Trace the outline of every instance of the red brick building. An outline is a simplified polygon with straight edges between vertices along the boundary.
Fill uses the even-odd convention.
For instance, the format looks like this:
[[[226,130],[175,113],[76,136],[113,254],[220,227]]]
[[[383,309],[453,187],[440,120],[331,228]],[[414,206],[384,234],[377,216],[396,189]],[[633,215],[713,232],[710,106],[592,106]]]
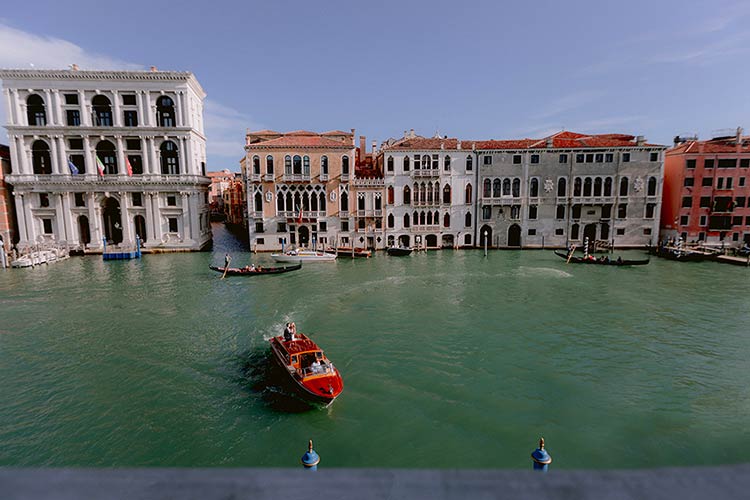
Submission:
[[[0,239],[7,253],[10,251],[11,244],[17,240],[17,233],[14,209],[14,201],[11,186],[5,182],[5,177],[11,173],[10,156],[9,146],[0,145]]]
[[[750,138],[742,136],[742,129],[738,127],[736,135],[704,140],[676,138],[674,147],[666,152],[662,212],[662,238],[681,237],[687,242],[698,241],[739,246],[743,241],[750,244]]]

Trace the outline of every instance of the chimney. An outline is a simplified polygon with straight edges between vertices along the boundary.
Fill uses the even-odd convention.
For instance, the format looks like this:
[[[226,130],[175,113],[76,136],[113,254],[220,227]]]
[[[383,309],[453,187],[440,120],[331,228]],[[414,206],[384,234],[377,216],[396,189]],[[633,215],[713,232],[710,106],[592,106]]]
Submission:
[[[553,148],[554,146],[553,138],[552,137],[548,137],[546,140],[546,147],[549,148]]]
[[[377,142],[378,141],[373,140],[372,143],[372,149],[371,151],[374,157],[375,153],[376,155]]]
[[[78,65],[74,63],[73,65],[72,63],[70,67],[72,71],[79,71],[79,67]]]
[[[410,129],[410,136],[408,137],[412,138],[416,137],[416,135],[414,129],[412,129],[414,128]]]
[[[736,130],[736,142],[737,144],[741,144],[742,140],[742,135],[743,131],[742,127],[740,127],[738,126]]]
[[[404,131],[403,137],[406,138],[407,138],[408,134],[408,132],[409,131],[405,130]]]
[[[364,136],[360,136],[359,139],[360,139],[360,143],[359,150],[360,148],[359,157],[359,162],[364,164],[364,160],[366,152],[366,137]]]
[[[459,139],[457,142],[457,150],[460,150],[461,148],[461,142]]]
[[[445,148],[445,143],[441,141],[440,148],[442,150],[446,149]]]
[[[636,146],[643,146],[645,143],[645,139],[643,135],[638,135],[636,138]]]

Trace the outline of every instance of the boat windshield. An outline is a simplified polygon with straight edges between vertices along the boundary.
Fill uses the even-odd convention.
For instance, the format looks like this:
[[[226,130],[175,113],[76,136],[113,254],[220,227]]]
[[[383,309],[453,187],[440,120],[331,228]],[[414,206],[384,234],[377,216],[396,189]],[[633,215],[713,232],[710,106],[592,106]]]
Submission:
[[[331,374],[334,372],[334,365],[324,357],[322,352],[317,351],[315,352],[301,354],[300,365],[300,371],[303,377],[318,375]]]

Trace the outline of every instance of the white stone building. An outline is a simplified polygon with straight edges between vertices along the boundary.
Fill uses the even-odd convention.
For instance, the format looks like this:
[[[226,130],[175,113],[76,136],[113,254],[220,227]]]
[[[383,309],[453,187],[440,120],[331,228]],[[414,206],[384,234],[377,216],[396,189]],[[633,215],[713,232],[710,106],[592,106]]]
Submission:
[[[414,135],[413,130],[400,139],[388,141],[382,145],[379,161],[383,162],[386,196],[386,241],[389,246],[395,245],[434,248],[474,247],[476,175],[476,158],[473,149],[474,143],[453,138],[426,138]]]
[[[13,170],[6,180],[13,185],[19,229],[19,249],[42,244],[63,245],[94,253],[102,251],[104,239],[110,245],[125,248],[133,247],[138,235],[145,251],[200,250],[211,241],[208,204],[208,180],[205,170],[206,153],[203,126],[203,101],[205,93],[193,74],[188,72],[148,71],[79,71],[75,65],[71,70],[0,70],[8,113],[7,125]]]

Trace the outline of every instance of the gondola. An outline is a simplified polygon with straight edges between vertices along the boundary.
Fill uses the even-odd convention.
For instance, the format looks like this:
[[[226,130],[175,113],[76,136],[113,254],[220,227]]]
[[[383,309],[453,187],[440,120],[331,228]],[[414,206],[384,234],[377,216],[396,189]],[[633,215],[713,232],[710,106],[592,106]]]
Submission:
[[[412,249],[410,248],[396,247],[391,247],[387,248],[387,254],[391,256],[407,256],[411,254],[412,253]]]
[[[256,268],[253,270],[242,268],[228,268],[226,271],[226,275],[235,275],[250,276],[270,274],[280,274],[301,269],[302,264],[283,267],[267,267]],[[208,266],[213,270],[221,273],[225,273],[225,268],[216,266]]]
[[[649,248],[649,253],[668,260],[672,260],[682,262],[700,262],[714,258],[714,255],[695,251],[670,247],[661,247],[653,246]]]
[[[609,258],[605,260],[597,259],[588,259],[577,256],[569,256],[568,253],[555,251],[555,254],[571,263],[582,264],[617,266],[630,266],[645,265],[649,263],[651,259],[637,260],[627,260],[619,258],[614,260]]]

